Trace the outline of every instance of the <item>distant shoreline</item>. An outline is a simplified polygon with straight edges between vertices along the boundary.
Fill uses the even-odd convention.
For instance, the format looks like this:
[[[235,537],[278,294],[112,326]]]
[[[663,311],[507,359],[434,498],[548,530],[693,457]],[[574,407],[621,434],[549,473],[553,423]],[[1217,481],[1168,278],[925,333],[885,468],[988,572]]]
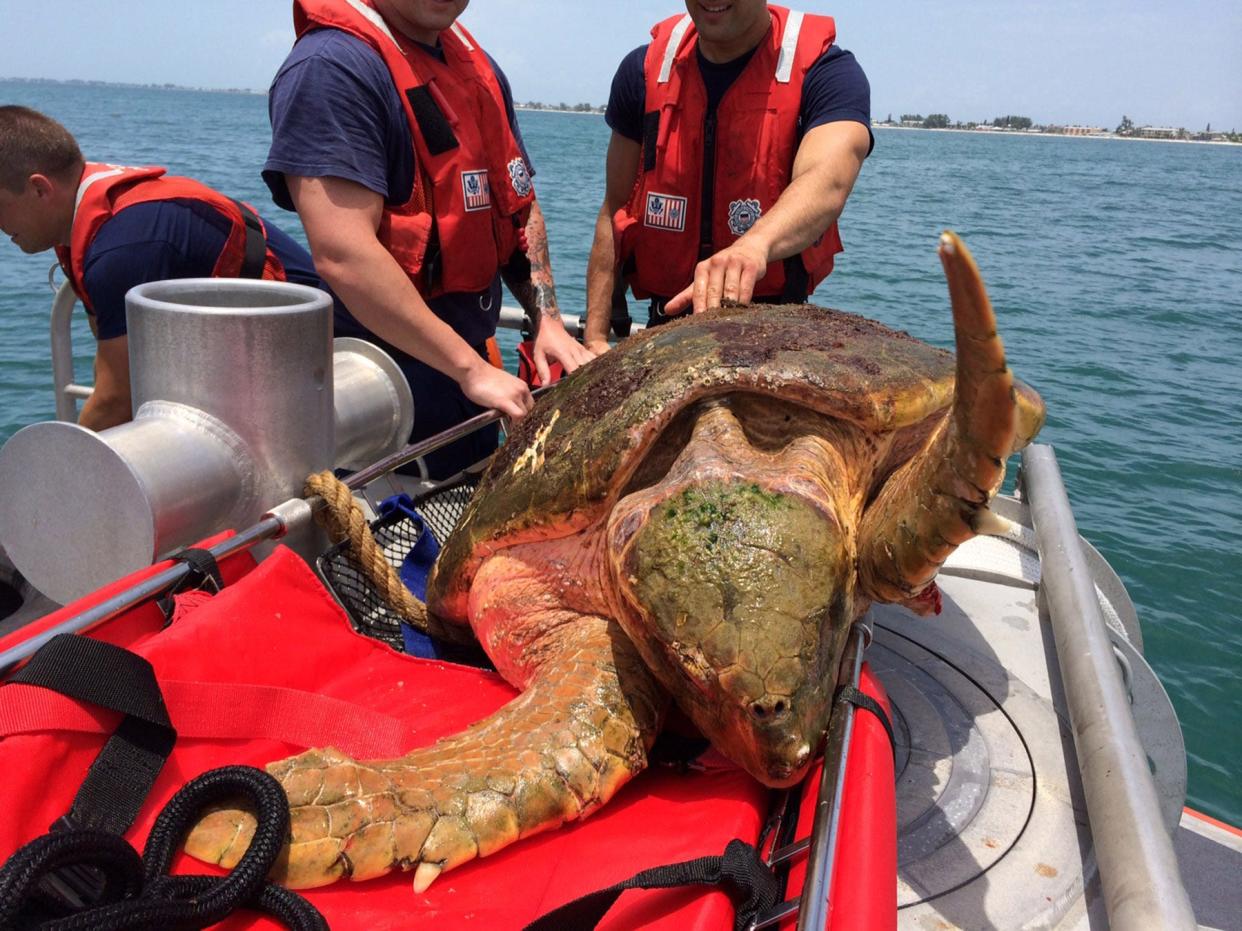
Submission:
[[[267,91],[248,88],[215,88],[190,86],[167,83],[138,83],[77,79],[34,78],[10,76],[0,78],[0,83],[7,83],[85,87],[105,87],[170,91],[186,91],[208,93],[260,96],[266,96]]]
[[[1116,140],[1130,142],[1148,142],[1205,145],[1237,146],[1242,144],[1225,140],[1170,139],[1121,135],[1111,132],[1088,134],[1074,134],[1027,130],[1010,130],[980,127],[973,129],[944,127],[936,128],[913,126],[903,126],[884,123],[873,123],[871,129],[876,130],[889,130],[948,133],[960,133],[969,135],[986,134],[1013,137],[1042,137],[1090,140]]]
[[[549,106],[532,107],[527,104],[515,103],[514,109],[528,112],[546,112],[565,113],[581,115],[590,115],[601,116],[605,113],[603,108],[598,109],[582,110],[570,108],[549,107]]]
[[[1158,138],[1121,135],[1114,132],[1083,134],[1059,133],[1034,130],[1017,130],[979,126],[975,128],[905,126],[884,122],[872,122],[872,130],[892,130],[995,135],[1015,137],[1045,137],[1087,139],[1105,139],[1129,141],[1228,146],[1238,146],[1242,143],[1222,139],[1214,140]],[[0,77],[0,83],[6,83],[79,87],[99,87],[226,94],[248,96],[266,96],[268,91],[249,88],[222,88],[200,87],[167,83],[141,83],[78,79],[37,78],[14,76]],[[604,116],[605,108],[579,109],[575,107],[533,106],[528,103],[514,102],[514,109],[526,112],[545,112],[595,116]]]

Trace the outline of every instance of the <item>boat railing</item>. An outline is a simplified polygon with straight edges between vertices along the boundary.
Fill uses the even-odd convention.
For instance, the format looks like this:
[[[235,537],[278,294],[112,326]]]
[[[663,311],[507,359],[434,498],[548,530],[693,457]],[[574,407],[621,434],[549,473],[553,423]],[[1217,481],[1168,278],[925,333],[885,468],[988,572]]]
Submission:
[[[1051,445],[1032,445],[1023,451],[1020,485],[1031,512],[1041,564],[1039,595],[1050,621],[1073,733],[1074,744],[1109,924],[1112,929],[1193,929],[1197,927],[1168,831],[1163,821],[1156,785],[1133,718],[1120,665],[1116,660],[1057,461]]]
[[[67,280],[57,288],[54,277],[57,266],[53,266],[49,273],[49,284],[55,295],[51,306],[50,325],[51,353],[56,419],[60,421],[75,422],[77,418],[77,401],[89,398],[93,392],[93,386],[74,383],[73,345],[71,325],[73,309],[78,297]]]

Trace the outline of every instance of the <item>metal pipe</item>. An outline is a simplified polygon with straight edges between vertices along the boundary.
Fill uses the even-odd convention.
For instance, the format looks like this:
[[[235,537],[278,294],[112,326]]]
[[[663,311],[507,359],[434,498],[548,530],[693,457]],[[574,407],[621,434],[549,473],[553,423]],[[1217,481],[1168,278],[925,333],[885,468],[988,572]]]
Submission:
[[[853,728],[855,709],[853,704],[844,703],[833,716],[827,739],[813,822],[809,857],[799,906],[798,931],[820,931],[827,926],[832,875],[834,868],[844,786],[847,773],[847,757]],[[865,622],[859,620],[851,630],[841,662],[843,684],[858,686],[868,632]]]
[[[527,319],[526,312],[520,308],[504,305],[500,309],[499,326],[506,329],[521,330],[527,326]],[[567,332],[576,339],[581,339],[585,332],[585,317],[571,314],[561,313],[561,320]],[[641,330],[645,328],[645,324],[634,320],[631,325],[633,330]]]
[[[67,280],[56,291],[51,310],[50,327],[51,351],[56,419],[60,421],[77,422],[77,408],[73,397],[89,397],[90,389],[74,384],[73,355],[71,325],[72,312],[78,297]]]
[[[1036,534],[1042,567],[1040,591],[1049,615],[1066,699],[1110,927],[1119,931],[1158,928],[1170,930],[1197,928],[1169,836],[1162,823],[1156,790],[1128,703],[1123,684],[1055,456],[1050,445],[1032,445],[1022,452],[1022,482]]]
[[[28,659],[53,637],[65,633],[83,633],[137,605],[168,590],[181,581],[191,570],[188,564],[180,562],[141,581],[95,606],[56,625],[0,653],[0,679],[7,677],[14,667]],[[286,530],[286,520],[274,515],[267,517],[243,531],[209,548],[208,552],[219,561],[269,539],[278,539]]]
[[[348,476],[343,482],[352,490],[358,490],[399,467],[502,418],[503,414],[496,410],[487,410],[441,433],[409,445]],[[556,386],[548,385],[533,390],[532,395],[538,397]]]
[[[371,343],[358,339],[341,337],[333,341],[333,369],[335,448],[333,463],[337,467],[356,469],[370,463],[376,458],[400,449],[407,443],[415,417],[413,397],[404,374],[388,354]]]

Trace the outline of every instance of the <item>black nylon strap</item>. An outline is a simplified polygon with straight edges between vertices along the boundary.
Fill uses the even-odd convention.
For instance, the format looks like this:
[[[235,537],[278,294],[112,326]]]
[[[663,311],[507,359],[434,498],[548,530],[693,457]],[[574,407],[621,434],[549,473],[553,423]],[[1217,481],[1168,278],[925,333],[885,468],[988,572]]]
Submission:
[[[249,279],[261,279],[266,261],[267,244],[266,238],[261,221],[256,213],[243,202],[232,200],[240,211],[246,230],[246,236],[243,262],[237,277]]]
[[[427,84],[407,89],[406,96],[418,125],[419,130],[430,154],[437,155],[458,147],[459,143],[446,114],[441,110]]]
[[[207,549],[189,547],[169,555],[173,561],[186,563],[190,571],[175,585],[156,601],[164,615],[166,622],[171,621],[175,607],[174,596],[182,592],[198,589],[204,589],[216,594],[225,586],[216,558]]]
[[[588,894],[547,913],[526,926],[525,931],[584,931],[595,928],[623,892],[628,889],[668,888],[689,885],[727,886],[734,899],[736,906],[734,931],[743,931],[762,913],[773,907],[780,900],[779,882],[754,847],[734,838],[727,846],[723,856],[709,856],[690,861],[651,868],[611,887]]]
[[[147,660],[112,644],[70,634],[62,634],[50,639],[10,681],[47,688],[75,699],[119,712],[125,716],[90,768],[68,814],[57,822],[58,829],[70,827],[123,834],[131,825],[173,747],[176,735],[168,716],[152,667]]]
[[[896,744],[894,731],[890,720],[883,707],[870,696],[851,685],[846,685],[839,688],[834,700],[834,704],[845,702],[870,712],[879,719],[887,734],[892,752],[896,758]]]
[[[783,268],[785,276],[785,282],[778,303],[805,303],[809,289],[809,275],[800,255],[794,255],[783,260]]]
[[[643,114],[642,129],[642,141],[643,171],[648,173],[655,170],[657,159],[657,150],[660,116],[660,111],[650,111]]]

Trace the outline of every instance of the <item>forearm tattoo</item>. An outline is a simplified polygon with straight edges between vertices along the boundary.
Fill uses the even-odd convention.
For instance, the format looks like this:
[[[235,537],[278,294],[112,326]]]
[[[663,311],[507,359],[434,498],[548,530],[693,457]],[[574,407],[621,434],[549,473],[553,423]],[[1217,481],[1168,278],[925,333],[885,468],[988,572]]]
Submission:
[[[526,227],[527,253],[530,264],[530,280],[519,282],[515,293],[535,325],[545,318],[559,319],[560,315],[551,268],[545,223],[537,207],[532,210],[531,218]]]

